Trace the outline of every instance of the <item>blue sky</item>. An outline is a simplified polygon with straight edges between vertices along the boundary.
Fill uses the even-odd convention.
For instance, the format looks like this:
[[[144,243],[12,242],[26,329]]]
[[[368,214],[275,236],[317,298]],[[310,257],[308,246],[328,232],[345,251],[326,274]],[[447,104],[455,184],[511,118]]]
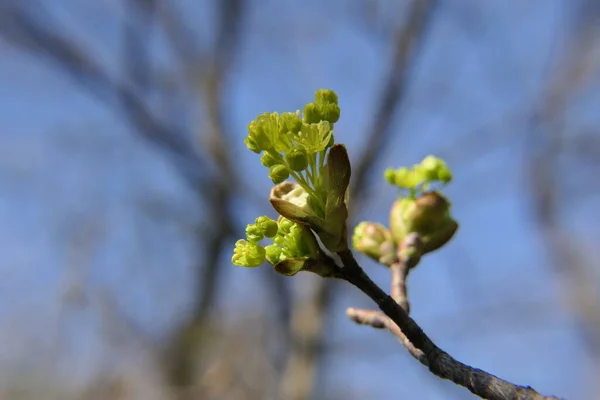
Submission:
[[[543,393],[584,399],[592,381],[585,371],[591,366],[572,317],[557,296],[562,284],[551,272],[531,214],[525,176],[527,117],[536,105],[548,76],[548,63],[564,36],[569,15],[564,1],[489,2],[443,1],[423,50],[413,68],[408,93],[393,124],[393,137],[377,164],[371,184],[374,194],[358,218],[384,222],[396,192],[383,184],[380,174],[387,166],[411,165],[430,153],[446,157],[455,174],[455,181],[448,189],[461,229],[452,244],[430,257],[409,277],[413,316],[440,346],[458,359],[515,382],[530,385]],[[106,348],[101,339],[102,320],[97,309],[86,309],[61,317],[58,304],[74,274],[96,293],[109,293],[119,311],[152,337],[160,337],[184,311],[192,292],[190,268],[194,251],[189,222],[202,217],[189,190],[160,151],[137,138],[111,111],[51,67],[0,42],[0,88],[0,221],[2,289],[0,293],[0,336],[12,344],[0,352],[0,364],[14,372],[40,351],[51,359],[56,339],[66,335],[60,367],[85,380],[96,368]],[[313,0],[300,7],[293,2],[271,2],[250,9],[244,38],[226,90],[231,114],[228,127],[236,135],[230,149],[246,179],[266,196],[270,184],[255,155],[242,147],[246,124],[260,112],[295,110],[311,99],[316,87],[334,88],[339,94],[343,117],[336,126],[336,140],[347,144],[353,160],[361,155],[391,53],[390,41],[361,28],[351,10],[340,11]],[[386,333],[356,326],[346,320],[344,309],[349,306],[370,306],[366,298],[346,287],[335,301],[336,316],[329,324],[331,343],[354,343],[327,357],[321,383],[325,398],[351,384],[370,398],[448,398],[449,392],[468,399],[470,394],[432,376]],[[52,4],[51,12],[72,35],[95,51],[96,58],[114,72],[118,71],[118,27],[113,16],[120,11],[116,1],[89,3],[68,0]],[[221,300],[221,306],[234,317],[268,302],[253,271],[230,267],[226,283],[244,302]],[[202,37],[210,37],[211,21],[208,2],[187,2],[182,6]],[[175,217],[150,218],[146,208],[154,202],[174,208]],[[579,233],[598,232],[586,213],[576,218]],[[364,260],[366,269],[385,287],[386,272]],[[161,43],[156,41],[156,64],[168,68],[168,60]],[[240,211],[240,226],[253,219],[256,210]],[[85,243],[85,253],[70,251],[74,243]],[[313,277],[298,276],[298,286],[311,284]],[[202,119],[192,111],[189,120]]]

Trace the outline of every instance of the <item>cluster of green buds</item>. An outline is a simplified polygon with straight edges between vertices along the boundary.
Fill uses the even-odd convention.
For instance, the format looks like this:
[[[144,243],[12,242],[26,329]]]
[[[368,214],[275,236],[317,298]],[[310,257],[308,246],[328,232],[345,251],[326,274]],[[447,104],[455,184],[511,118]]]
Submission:
[[[269,169],[269,178],[277,185],[271,192],[270,201],[277,212],[288,219],[313,230],[319,237],[327,249],[335,252],[347,247],[346,221],[347,217],[347,201],[346,197],[350,176],[350,165],[345,146],[335,143],[333,129],[340,116],[337,94],[333,90],[318,89],[315,95],[315,99],[304,107],[303,112],[266,113],[261,115],[249,124],[245,145],[252,151],[261,155],[261,163]],[[286,181],[290,176],[295,182]]]
[[[427,191],[433,183],[438,182],[443,186],[449,183],[452,179],[451,171],[443,160],[434,156],[430,155],[422,159],[421,163],[413,165],[412,168],[402,167],[396,170],[389,168],[384,173],[385,180],[390,184],[409,191],[409,197],[416,197],[421,192]]]
[[[294,275],[303,270],[317,273],[326,276],[328,268],[325,262],[325,256],[312,232],[307,228],[280,216],[277,221],[271,219],[266,216],[262,216],[257,218],[254,224],[248,224],[246,228],[246,239],[241,239],[236,242],[232,259],[234,265],[249,267],[257,267],[263,264],[265,260],[272,264],[278,273],[290,276]],[[266,246],[259,244],[265,238],[271,238],[273,243]]]
[[[442,159],[429,155],[420,163],[415,165],[411,168],[387,169],[383,175],[387,182],[402,189],[404,193],[393,205],[391,209],[389,230],[380,224],[370,223],[361,223],[356,227],[353,238],[354,248],[383,264],[388,265],[399,259],[408,259],[415,260],[415,266],[422,255],[438,249],[450,240],[458,229],[458,225],[450,213],[451,204],[438,190],[430,190],[432,184],[437,183],[444,186],[451,181],[452,177],[451,171]]]
[[[333,128],[340,116],[340,110],[337,96],[334,91],[321,89],[316,92],[315,101],[307,104],[304,108],[302,116],[299,110],[294,113],[290,112],[276,113],[265,113],[259,116],[248,125],[248,135],[245,140],[246,147],[257,154],[261,154],[261,164],[269,169],[269,178],[276,184],[283,182],[291,176],[303,187],[309,192],[316,190],[321,185],[319,173],[325,162],[325,153],[334,143]]]

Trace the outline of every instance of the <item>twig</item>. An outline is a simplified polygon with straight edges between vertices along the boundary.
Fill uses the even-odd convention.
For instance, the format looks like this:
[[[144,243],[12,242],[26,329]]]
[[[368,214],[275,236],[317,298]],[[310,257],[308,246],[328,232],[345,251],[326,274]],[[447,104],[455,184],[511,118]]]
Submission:
[[[511,383],[482,370],[463,364],[435,345],[406,311],[370,279],[356,261],[350,250],[338,253],[343,265],[338,272],[339,277],[355,286],[372,299],[380,309],[399,329],[394,328],[386,318],[376,313],[353,309],[348,310],[349,316],[357,322],[366,324],[379,328],[384,326],[394,333],[401,341],[410,343],[409,350],[414,347],[411,354],[429,368],[431,372],[443,379],[447,379],[466,388],[479,397],[492,400],[542,400],[559,399],[555,397],[546,397],[540,394],[530,387],[519,386]]]
[[[408,264],[405,262],[397,262],[390,265],[391,279],[391,296],[407,313],[410,313],[410,306],[407,295],[407,288],[406,279],[408,275],[409,271]]]

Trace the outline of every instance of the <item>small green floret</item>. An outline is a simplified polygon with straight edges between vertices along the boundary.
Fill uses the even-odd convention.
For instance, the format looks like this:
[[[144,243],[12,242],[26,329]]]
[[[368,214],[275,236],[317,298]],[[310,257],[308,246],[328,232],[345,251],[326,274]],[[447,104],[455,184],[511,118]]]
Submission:
[[[260,266],[265,260],[266,254],[265,248],[255,243],[251,243],[245,240],[241,239],[236,242],[234,250],[234,254],[232,258],[232,263],[237,266],[250,267],[252,268]]]
[[[278,230],[278,226],[277,222],[273,220],[266,216],[261,216],[256,219],[255,223],[265,237],[272,238],[276,235]]]
[[[289,166],[293,171],[300,172],[306,169],[308,165],[308,159],[306,151],[303,149],[294,149],[287,153],[286,154],[285,159]]]
[[[404,167],[397,169],[386,169],[384,173],[384,177],[387,182],[402,189],[408,189],[411,193],[410,197],[414,198],[428,189],[433,182],[438,182],[444,185],[450,182],[452,178],[451,171],[443,160],[434,156],[430,155],[422,159],[421,163],[413,165],[411,169]]]
[[[255,224],[247,224],[245,232],[247,241],[251,243],[257,243],[263,239],[264,235],[261,229]]]
[[[280,164],[276,164],[276,165],[271,166],[269,173],[269,177],[272,181],[274,184],[278,184],[286,180],[289,176],[289,168],[284,165]]]

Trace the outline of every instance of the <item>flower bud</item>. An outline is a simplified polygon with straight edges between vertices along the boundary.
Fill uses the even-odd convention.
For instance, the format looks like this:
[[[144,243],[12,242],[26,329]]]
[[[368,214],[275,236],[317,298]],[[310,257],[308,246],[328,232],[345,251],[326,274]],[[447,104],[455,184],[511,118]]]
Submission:
[[[364,254],[377,261],[382,257],[382,246],[384,243],[391,242],[391,234],[382,224],[370,222],[362,222],[355,227],[352,240],[353,246],[356,250]]]
[[[448,241],[452,236],[456,230],[457,226],[455,221],[449,215],[450,202],[437,192],[428,192],[415,199],[407,198],[403,198],[395,202],[391,209],[390,218],[390,228],[394,242],[398,245],[401,245],[406,236],[410,233],[417,233],[424,242],[424,252],[432,251],[431,248],[436,249]]]
[[[262,151],[253,137],[249,136],[245,138],[244,142],[247,148],[253,152],[258,154]]]
[[[333,90],[325,89],[318,89],[315,94],[315,103],[318,105],[331,104],[338,105],[338,96]]]
[[[319,106],[320,111],[320,115],[322,119],[330,122],[330,123],[334,123],[338,121],[340,117],[341,112],[340,107],[336,104],[324,104]]]
[[[308,165],[308,159],[307,155],[305,151],[301,149],[293,149],[285,154],[285,159],[289,166],[293,171],[300,172],[306,169]]]
[[[395,185],[396,183],[396,174],[395,170],[391,168],[387,168],[384,172],[384,177],[387,182],[392,185]]]
[[[284,217],[280,216],[278,220],[279,231],[283,233],[283,234],[287,234],[290,233],[292,226],[293,228],[294,222]]]
[[[269,177],[272,181],[275,184],[279,184],[286,180],[289,176],[289,171],[287,167],[281,164],[277,164],[270,167],[269,176]]]
[[[255,144],[258,149],[263,150],[267,150],[272,149],[274,144],[271,142],[271,138],[266,129],[270,129],[268,125],[264,120],[264,116],[261,120],[259,116],[256,121],[252,121],[248,126],[248,136],[253,138]]]
[[[322,119],[319,110],[318,106],[314,103],[309,103],[305,105],[303,112],[303,122],[308,124],[317,123],[321,121]]]
[[[264,262],[266,254],[265,248],[257,244],[248,242],[245,240],[241,239],[236,242],[234,252],[232,259],[232,263],[235,265],[254,268],[260,266]]]
[[[424,235],[429,233],[436,229],[447,214],[450,204],[447,199],[438,192],[428,192],[418,197],[415,201],[415,207],[407,217],[411,219],[411,224],[415,231]]]
[[[281,134],[285,134],[290,133],[294,135],[301,131],[302,125],[302,120],[299,115],[299,112],[297,113],[284,112],[280,117],[279,124],[279,130]]]
[[[445,162],[441,159],[431,155],[429,155],[424,159],[418,167],[422,172],[425,178],[430,181],[434,181],[437,180],[446,183],[451,180],[451,173]]]
[[[267,261],[273,265],[275,265],[282,261],[285,257],[282,257],[282,248],[276,244],[272,244],[265,247]]]
[[[270,238],[274,237],[277,233],[278,229],[278,225],[276,221],[273,220],[266,216],[259,216],[255,221],[256,225],[264,236]]]
[[[257,243],[262,240],[264,236],[260,228],[255,224],[248,224],[245,231],[246,235],[246,239],[251,243]]]
[[[281,155],[279,153],[271,152],[264,152],[260,160],[262,165],[268,168],[281,163],[282,159]]]

